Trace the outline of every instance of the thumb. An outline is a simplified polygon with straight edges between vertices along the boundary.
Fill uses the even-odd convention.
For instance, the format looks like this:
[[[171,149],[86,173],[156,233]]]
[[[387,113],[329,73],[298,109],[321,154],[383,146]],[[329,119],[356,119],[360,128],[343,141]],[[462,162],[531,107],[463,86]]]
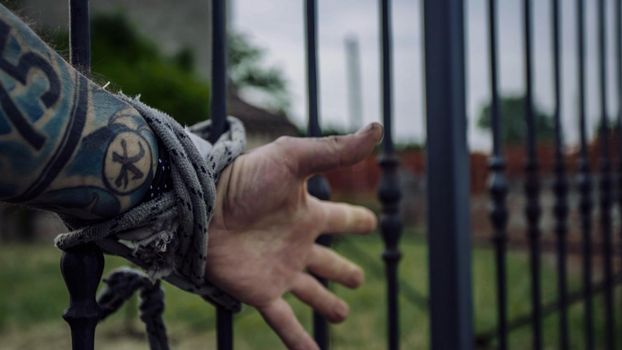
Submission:
[[[383,132],[383,126],[378,123],[371,123],[366,126],[355,133],[341,136],[333,136],[318,138],[297,138],[285,137],[276,141],[283,148],[297,173],[301,177],[305,177],[340,167],[353,165],[361,161],[371,154],[375,146],[382,140]]]

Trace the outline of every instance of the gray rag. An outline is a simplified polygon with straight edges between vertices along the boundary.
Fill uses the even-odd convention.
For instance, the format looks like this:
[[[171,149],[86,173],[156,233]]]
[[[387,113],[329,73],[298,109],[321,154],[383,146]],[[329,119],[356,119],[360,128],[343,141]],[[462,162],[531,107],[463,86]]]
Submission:
[[[164,147],[160,152],[166,152],[170,158],[173,190],[141,204],[109,220],[89,225],[67,218],[63,218],[68,227],[74,231],[61,234],[55,238],[55,245],[60,249],[64,250],[90,242],[97,244],[105,253],[121,256],[143,268],[152,279],[164,279],[182,289],[199,295],[211,302],[235,312],[240,311],[241,303],[206,280],[205,271],[208,238],[207,226],[212,216],[216,197],[216,185],[221,171],[243,152],[245,144],[245,133],[242,123],[232,116],[227,118],[229,128],[210,149],[207,158],[203,158],[182,126],[169,116],[134,99],[121,95],[119,96],[139,111]],[[188,131],[206,140],[210,132],[210,121],[193,125]]]

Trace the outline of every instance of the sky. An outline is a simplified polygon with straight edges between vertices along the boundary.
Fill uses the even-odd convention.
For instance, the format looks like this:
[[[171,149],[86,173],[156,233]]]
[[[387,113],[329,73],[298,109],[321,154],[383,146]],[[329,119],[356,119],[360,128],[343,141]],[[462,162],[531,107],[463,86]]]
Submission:
[[[318,47],[320,119],[324,126],[349,129],[345,37],[354,36],[359,40],[364,122],[380,121],[380,83],[379,20],[377,0],[318,0]],[[306,73],[305,69],[303,0],[232,0],[232,28],[247,34],[254,44],[266,49],[265,65],[280,67],[286,76],[292,99],[290,117],[300,127],[306,124]],[[393,0],[392,5],[394,120],[393,133],[397,142],[425,142],[425,108],[424,89],[422,0]],[[490,99],[488,65],[487,0],[466,0],[465,21],[467,93],[468,138],[471,149],[489,151],[491,142],[489,133],[478,129],[475,124],[479,111]],[[521,95],[524,90],[522,0],[498,0],[498,45],[500,92],[504,95]],[[578,134],[577,107],[576,38],[574,1],[561,1],[562,35],[562,103],[561,112],[566,144],[572,147],[577,141]],[[533,30],[534,94],[537,107],[545,112],[552,113],[553,101],[550,1],[533,1]],[[597,74],[596,0],[586,0],[587,98],[588,116],[591,134],[600,115]],[[613,120],[618,107],[614,98],[616,87],[614,64],[613,17],[613,2],[609,0],[608,5],[608,115]]]

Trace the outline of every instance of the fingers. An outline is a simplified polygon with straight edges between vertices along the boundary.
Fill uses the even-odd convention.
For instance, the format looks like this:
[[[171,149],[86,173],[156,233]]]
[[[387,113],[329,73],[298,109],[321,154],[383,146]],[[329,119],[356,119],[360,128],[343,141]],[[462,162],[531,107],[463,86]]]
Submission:
[[[342,322],[346,318],[349,313],[349,308],[347,304],[323,286],[320,282],[310,275],[306,273],[300,273],[294,282],[291,292],[302,301],[310,306],[318,312],[323,315],[331,322],[335,323]]]
[[[280,298],[267,306],[258,309],[264,319],[277,334],[289,350],[319,350],[319,348],[313,339],[307,333],[296,317],[289,304]]]
[[[350,288],[356,288],[362,284],[364,280],[364,272],[360,267],[327,248],[316,244],[313,247],[310,254],[307,267],[309,271],[319,276],[336,282]]]
[[[364,207],[343,203],[339,203],[327,201],[323,201],[310,197],[311,205],[315,206],[314,210],[318,210],[321,214],[324,223],[321,233],[356,233],[363,234],[368,233],[375,229],[377,225],[377,219],[374,213],[370,210]]]
[[[355,164],[370,155],[374,148],[382,139],[383,131],[382,125],[378,123],[373,123],[360,130],[356,133],[342,136],[334,136],[319,138],[285,138],[278,141],[287,151],[297,175],[304,177],[314,174],[323,172],[331,169]]]

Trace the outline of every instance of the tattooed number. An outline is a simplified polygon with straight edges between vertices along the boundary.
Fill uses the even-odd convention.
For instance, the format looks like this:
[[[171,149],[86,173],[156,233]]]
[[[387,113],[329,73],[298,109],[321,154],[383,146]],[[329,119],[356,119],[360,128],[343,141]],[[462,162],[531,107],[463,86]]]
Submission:
[[[52,106],[60,99],[60,81],[49,62],[42,56],[34,52],[27,52],[22,55],[16,65],[10,62],[3,56],[5,48],[8,43],[11,27],[0,19],[0,69],[25,86],[31,69],[39,69],[46,77],[49,84],[47,91],[40,96],[40,99],[48,109]],[[0,105],[7,115],[9,119],[20,135],[33,147],[38,150],[42,148],[46,138],[45,136],[33,128],[33,127],[15,104],[4,87],[0,83]]]

